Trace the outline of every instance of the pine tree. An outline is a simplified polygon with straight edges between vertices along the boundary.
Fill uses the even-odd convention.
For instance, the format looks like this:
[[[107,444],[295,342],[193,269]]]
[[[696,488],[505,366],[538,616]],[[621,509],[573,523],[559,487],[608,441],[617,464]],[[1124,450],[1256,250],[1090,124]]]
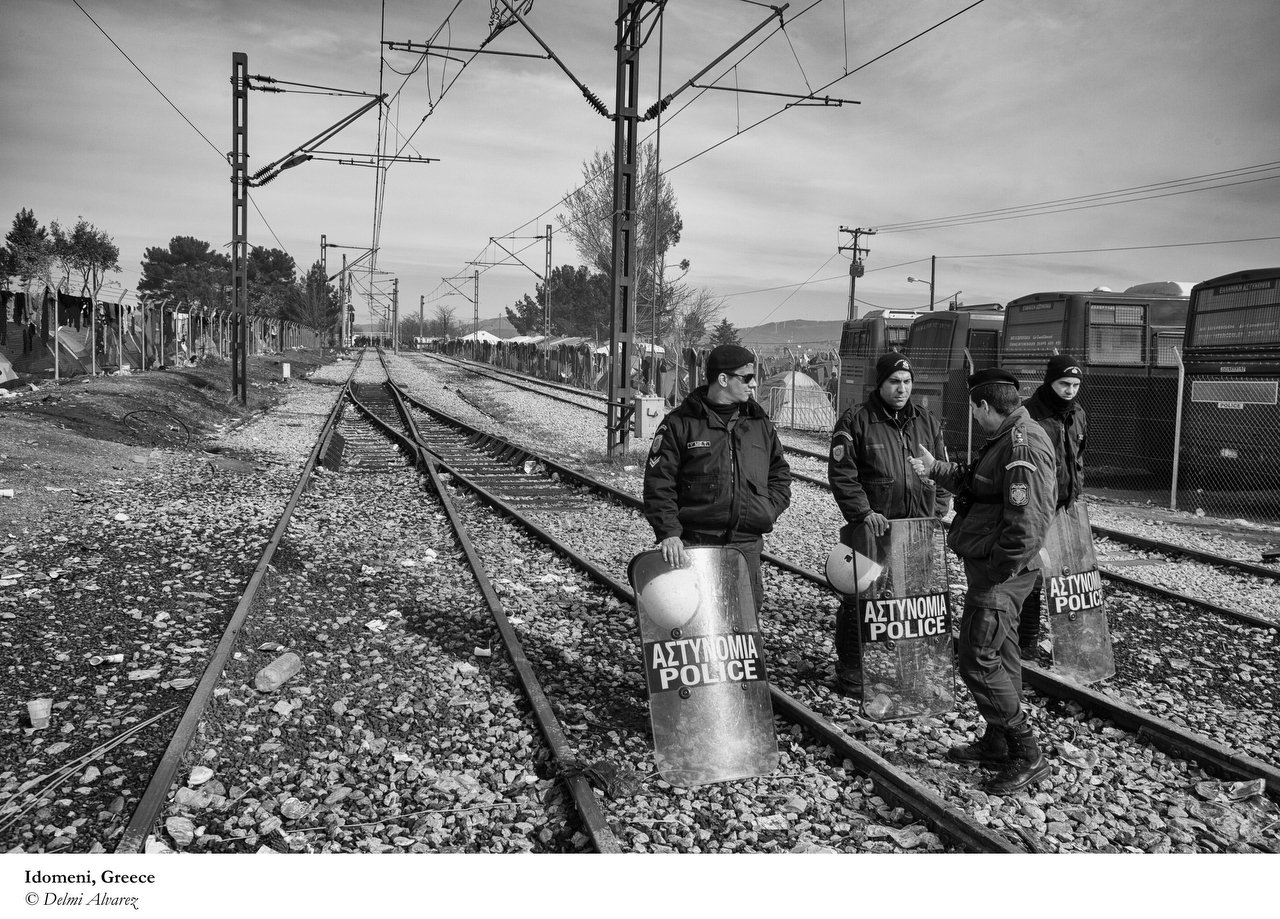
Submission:
[[[712,331],[709,342],[711,347],[727,344],[734,345],[741,345],[738,330],[727,318],[723,318],[719,324]]]

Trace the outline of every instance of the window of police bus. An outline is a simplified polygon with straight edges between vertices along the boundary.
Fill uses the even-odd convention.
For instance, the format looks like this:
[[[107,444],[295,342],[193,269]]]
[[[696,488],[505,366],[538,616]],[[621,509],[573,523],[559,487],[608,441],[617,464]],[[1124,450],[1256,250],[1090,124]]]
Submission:
[[[1192,310],[1188,348],[1211,347],[1247,348],[1280,345],[1280,298],[1277,294],[1277,278],[1225,285],[1217,288],[1203,288],[1199,290]]]
[[[846,329],[844,342],[841,349],[843,355],[851,357],[864,357],[869,355],[868,336],[868,331],[864,324],[864,327]]]
[[[909,339],[906,345],[908,356],[918,370],[927,371],[947,370],[948,366],[955,318],[952,314],[943,314],[938,316],[926,316],[916,321],[909,330]]]
[[[1066,307],[1065,299],[1049,301],[1010,305],[1005,323],[1004,353],[1006,357],[1046,357],[1063,349]]]
[[[1094,303],[1090,304],[1087,360],[1094,364],[1126,364],[1139,365],[1145,362],[1146,304]]]
[[[885,335],[886,341],[884,351],[897,351],[901,352],[905,347],[909,334],[910,324],[900,325],[886,323],[885,330]]]

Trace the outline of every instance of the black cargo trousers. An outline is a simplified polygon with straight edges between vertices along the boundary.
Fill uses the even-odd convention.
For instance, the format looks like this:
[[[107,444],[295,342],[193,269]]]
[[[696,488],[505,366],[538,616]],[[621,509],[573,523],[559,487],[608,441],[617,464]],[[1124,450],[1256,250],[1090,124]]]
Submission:
[[[1021,726],[1028,719],[1021,706],[1022,666],[1018,641],[1019,619],[1023,603],[1041,575],[1037,570],[1025,570],[1006,581],[995,583],[989,578],[983,560],[964,558],[968,586],[961,620],[958,659],[961,678],[972,694],[982,717],[994,727],[1009,729]]]

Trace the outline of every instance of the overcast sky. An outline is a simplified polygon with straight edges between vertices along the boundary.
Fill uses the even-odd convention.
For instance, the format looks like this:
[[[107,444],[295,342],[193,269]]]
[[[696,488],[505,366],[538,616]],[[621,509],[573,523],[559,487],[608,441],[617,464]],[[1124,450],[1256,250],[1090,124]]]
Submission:
[[[936,254],[938,302],[960,289],[965,303],[1004,301],[1035,291],[1206,279],[1236,269],[1280,265],[1280,5],[1271,0],[986,0],[965,11],[965,0],[801,0],[787,9],[785,33],[773,22],[701,80],[746,90],[825,95],[862,104],[784,108],[787,99],[752,93],[686,89],[663,116],[659,147],[684,219],[684,236],[670,257],[692,261],[687,281],[725,297],[726,315],[740,328],[768,321],[844,318],[849,305],[848,238],[839,227],[879,227],[856,292],[862,307],[911,308],[927,302],[929,257]],[[144,249],[186,234],[222,247],[230,238],[230,72],[232,51],[247,52],[250,74],[344,90],[379,92],[379,40],[425,42],[447,22],[437,42],[474,49],[488,32],[489,0],[387,0],[386,6],[364,1],[79,0],[96,24],[71,0],[10,0],[1,16],[0,220],[30,206],[42,224],[84,217],[113,236],[121,250],[120,284],[132,291]],[[467,65],[387,49],[381,77],[396,146],[440,162],[397,164],[387,172],[378,268],[398,278],[402,316],[446,304],[469,321],[473,305],[440,282],[503,257],[489,237],[500,237],[539,273],[546,255],[534,237],[553,219],[595,149],[612,150],[612,123],[592,109],[565,73],[550,60],[480,54]],[[250,243],[286,249],[303,269],[317,259],[326,233],[330,270],[374,240],[374,169],[313,160],[252,192]],[[676,0],[641,54],[642,108],[685,82],[769,16],[767,7],[743,0]],[[616,4],[609,0],[536,0],[527,21],[569,70],[612,110]],[[360,97],[252,92],[249,99],[249,162],[255,171],[330,126],[364,102]],[[1160,184],[1132,203],[1074,202],[1067,212],[912,230],[900,225]],[[479,314],[487,319],[534,288],[535,276],[524,267],[482,267]],[[368,155],[375,149],[379,120],[370,112],[325,148]],[[488,46],[495,51],[541,53],[535,40],[517,24]],[[582,262],[565,234],[553,235],[554,264]]]

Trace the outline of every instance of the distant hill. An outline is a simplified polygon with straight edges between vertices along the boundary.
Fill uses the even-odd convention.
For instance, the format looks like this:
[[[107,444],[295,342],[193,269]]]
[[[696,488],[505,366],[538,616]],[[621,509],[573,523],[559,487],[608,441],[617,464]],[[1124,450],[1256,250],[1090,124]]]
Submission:
[[[842,320],[820,321],[796,319],[760,325],[739,330],[739,336],[744,345],[753,348],[771,348],[789,345],[802,346],[810,350],[821,350],[838,348],[843,324]],[[480,319],[479,328],[505,339],[516,337],[517,333],[509,320],[504,316]],[[458,322],[454,334],[469,334],[473,329],[473,321],[469,317],[464,321]],[[367,333],[367,329],[358,324],[358,332]]]
[[[838,348],[843,324],[842,320],[821,321],[797,319],[764,324],[739,330],[739,337],[745,347],[764,348],[792,344],[815,350]]]
[[[739,337],[746,346],[767,347],[790,344],[803,345],[811,349],[838,348],[843,324],[841,320],[827,321],[799,320],[787,320],[739,330]],[[518,334],[505,317],[480,320],[479,328],[505,339],[514,337]],[[462,323],[463,335],[472,331],[472,322]]]

